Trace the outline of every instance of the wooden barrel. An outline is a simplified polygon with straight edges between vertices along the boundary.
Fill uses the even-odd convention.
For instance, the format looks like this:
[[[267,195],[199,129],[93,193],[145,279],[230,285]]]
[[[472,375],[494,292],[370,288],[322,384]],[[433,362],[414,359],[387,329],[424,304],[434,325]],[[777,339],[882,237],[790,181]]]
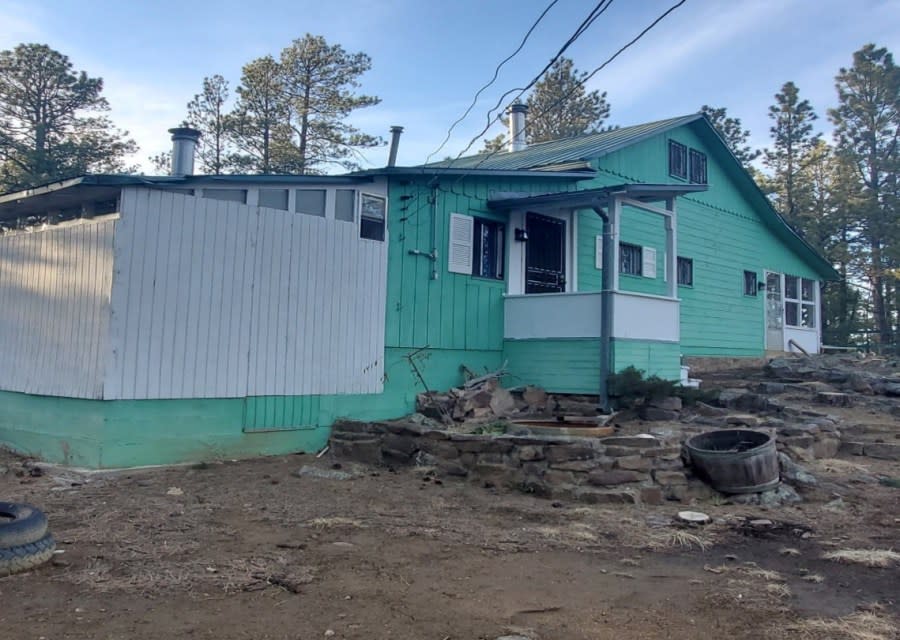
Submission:
[[[774,437],[764,433],[742,429],[712,431],[692,437],[684,445],[689,461],[699,476],[720,492],[734,494],[763,492],[779,485],[779,465]]]

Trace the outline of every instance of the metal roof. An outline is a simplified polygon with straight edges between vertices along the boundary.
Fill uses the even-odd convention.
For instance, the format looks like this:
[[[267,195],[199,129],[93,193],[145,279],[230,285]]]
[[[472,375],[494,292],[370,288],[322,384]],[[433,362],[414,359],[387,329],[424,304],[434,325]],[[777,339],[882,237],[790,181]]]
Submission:
[[[534,144],[520,151],[489,154],[481,154],[423,165],[427,168],[466,168],[516,170],[543,167],[597,158],[655,135],[659,133],[703,118],[703,114],[693,114],[684,116],[563,139]]]
[[[677,185],[631,183],[608,187],[513,198],[502,198],[488,201],[488,207],[492,209],[508,209],[545,206],[560,206],[578,208],[589,208],[595,206],[606,206],[608,200],[611,195],[621,195],[638,201],[650,203],[691,193],[706,191],[708,186],[697,184],[681,184]]]

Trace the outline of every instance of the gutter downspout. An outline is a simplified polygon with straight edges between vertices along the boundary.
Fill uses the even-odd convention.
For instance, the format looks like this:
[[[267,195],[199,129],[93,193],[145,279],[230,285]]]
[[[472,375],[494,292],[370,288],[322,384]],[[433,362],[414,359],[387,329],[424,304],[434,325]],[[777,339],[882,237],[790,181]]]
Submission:
[[[601,299],[601,328],[599,401],[602,412],[609,413],[611,409],[609,401],[608,384],[608,377],[612,373],[611,358],[612,354],[611,345],[614,311],[613,270],[614,249],[613,242],[614,237],[613,226],[609,216],[600,206],[593,206],[593,210],[603,221],[602,246],[602,276]]]

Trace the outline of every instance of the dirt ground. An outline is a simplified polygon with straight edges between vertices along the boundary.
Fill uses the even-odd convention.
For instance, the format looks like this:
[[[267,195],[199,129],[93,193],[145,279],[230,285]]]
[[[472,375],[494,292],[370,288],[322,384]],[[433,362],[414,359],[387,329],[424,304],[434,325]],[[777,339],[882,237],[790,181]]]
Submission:
[[[838,549],[900,549],[900,489],[871,481],[875,474],[900,475],[897,463],[860,458],[810,464],[821,483],[799,505],[769,510],[714,499],[690,506],[712,515],[713,523],[697,530],[674,527],[670,518],[684,505],[588,507],[484,488],[462,480],[438,480],[421,469],[391,470],[341,466],[351,477],[338,479],[294,475],[304,465],[329,472],[334,461],[301,455],[103,474],[83,474],[40,466],[40,473],[27,461],[0,452],[0,497],[35,504],[46,510],[61,553],[34,572],[0,579],[0,637],[54,640],[58,638],[375,639],[493,639],[508,633],[537,639],[708,638],[892,638],[900,615],[900,564],[878,569],[826,560],[822,554]],[[868,636],[848,636],[837,627],[876,633]],[[748,524],[757,517],[772,520],[771,526]]]

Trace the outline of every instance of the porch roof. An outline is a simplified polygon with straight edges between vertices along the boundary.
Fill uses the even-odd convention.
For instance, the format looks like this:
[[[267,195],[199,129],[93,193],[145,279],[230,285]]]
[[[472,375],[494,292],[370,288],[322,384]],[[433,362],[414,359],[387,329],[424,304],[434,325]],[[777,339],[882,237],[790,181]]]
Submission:
[[[708,185],[694,184],[654,184],[631,183],[600,188],[518,197],[504,197],[488,200],[488,207],[492,209],[515,209],[542,206],[556,206],[576,208],[590,208],[596,206],[606,206],[611,196],[619,196],[646,203],[662,201],[690,193],[706,191]]]

